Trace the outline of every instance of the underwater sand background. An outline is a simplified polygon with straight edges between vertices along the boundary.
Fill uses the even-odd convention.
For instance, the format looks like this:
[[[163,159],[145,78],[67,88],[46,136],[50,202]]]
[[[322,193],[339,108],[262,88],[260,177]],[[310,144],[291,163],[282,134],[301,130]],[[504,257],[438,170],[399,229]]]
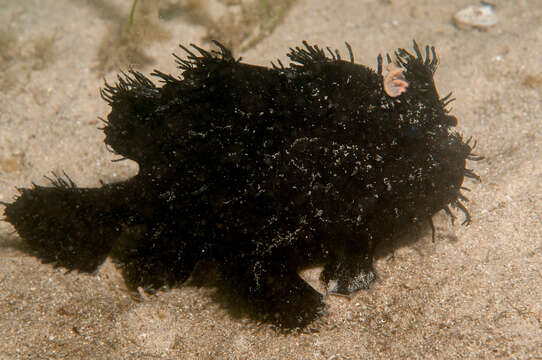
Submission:
[[[345,0],[303,0],[270,2],[253,0],[250,12],[238,1],[161,1],[159,20],[140,12],[131,31],[133,38],[122,37],[132,2],[127,0],[0,0],[0,201],[11,201],[18,187],[47,182],[42,175],[67,172],[79,186],[93,186],[130,177],[138,170],[132,162],[110,162],[118,157],[105,150],[97,116],[106,117],[108,108],[98,93],[104,77],[113,82],[118,71],[129,64],[147,74],[153,69],[176,73],[172,52],[182,55],[177,43],[211,46],[203,41],[211,36],[235,46],[235,55],[251,63],[266,65],[278,57],[285,63],[287,49],[305,41],[346,51],[344,41],[351,43],[357,62],[376,68],[376,56],[399,47],[411,48],[412,39],[435,46],[442,62],[435,76],[441,96],[453,90],[456,100],[452,105],[461,132],[478,139],[478,152],[486,159],[469,165],[484,179],[481,184],[467,181],[473,222],[470,226],[450,225],[445,214],[436,214],[437,238],[433,245],[430,231],[421,231],[418,243],[396,248],[392,256],[382,253],[375,263],[379,278],[370,289],[349,298],[328,296],[328,315],[306,331],[282,334],[268,325],[256,323],[228,305],[213,287],[188,286],[153,295],[129,293],[114,265],[107,261],[96,274],[66,273],[65,269],[54,269],[31,256],[9,225],[0,221],[0,359],[324,359],[491,358],[542,359],[542,4],[540,0],[494,1],[500,22],[488,31],[456,29],[451,20],[454,13],[477,2],[434,0],[407,1]],[[303,273],[317,288],[318,268]]]

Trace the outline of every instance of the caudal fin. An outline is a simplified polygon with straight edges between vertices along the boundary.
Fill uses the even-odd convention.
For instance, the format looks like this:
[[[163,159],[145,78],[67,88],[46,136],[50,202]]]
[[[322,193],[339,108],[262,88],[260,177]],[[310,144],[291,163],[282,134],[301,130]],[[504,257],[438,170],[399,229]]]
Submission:
[[[51,180],[54,186],[48,187],[34,185],[32,188],[19,189],[20,194],[13,203],[5,204],[5,219],[14,226],[17,232],[32,249],[42,261],[73,270],[92,272],[105,260],[121,230],[119,219],[112,214],[111,205],[114,201],[108,193],[116,191],[111,186],[93,189],[89,188],[79,188],[69,179],[57,178]]]

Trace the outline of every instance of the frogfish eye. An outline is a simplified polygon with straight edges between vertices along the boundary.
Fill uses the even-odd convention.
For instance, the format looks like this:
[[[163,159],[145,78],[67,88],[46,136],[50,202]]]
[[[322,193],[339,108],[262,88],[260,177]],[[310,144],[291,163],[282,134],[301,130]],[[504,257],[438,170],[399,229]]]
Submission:
[[[450,115],[446,115],[442,117],[442,123],[448,126],[452,126],[453,127],[457,125],[457,118],[454,116]]]

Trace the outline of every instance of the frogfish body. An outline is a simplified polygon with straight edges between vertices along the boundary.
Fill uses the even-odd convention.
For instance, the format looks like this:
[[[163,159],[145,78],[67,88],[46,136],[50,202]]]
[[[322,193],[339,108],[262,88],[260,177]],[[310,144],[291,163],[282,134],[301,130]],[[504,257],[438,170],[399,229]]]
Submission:
[[[349,294],[369,286],[375,277],[372,265],[374,248],[405,232],[413,223],[430,220],[441,209],[453,217],[450,207],[462,210],[470,222],[461,191],[464,177],[478,178],[465,164],[476,157],[469,142],[453,129],[458,120],[447,111],[450,95],[440,99],[433,78],[438,63],[434,48],[426,46],[424,55],[414,42],[414,55],[403,49],[388,57],[387,73],[379,56],[377,72],[355,63],[350,49],[350,60],[342,60],[338,52],[305,44],[290,51],[291,64],[265,67],[246,64],[234,58],[229,50],[217,43],[218,50],[208,51],[193,45],[194,50],[182,47],[188,54],[186,59],[176,57],[182,75],[176,77],[157,71],[151,74],[163,83],[159,86],[140,73],[132,70],[120,76],[116,85],[106,85],[101,94],[112,108],[104,127],[106,145],[123,157],[137,162],[140,170],[134,178],[96,188],[79,188],[68,176],[51,178],[52,185],[23,188],[13,203],[6,204],[5,217],[45,263],[91,273],[110,255],[116,262],[130,285],[151,291],[185,282],[199,261],[208,259],[218,263],[223,277],[244,299],[278,318],[282,326],[297,326],[312,321],[323,307],[323,296],[300,278],[297,270],[314,263],[324,264],[321,279],[332,292]]]

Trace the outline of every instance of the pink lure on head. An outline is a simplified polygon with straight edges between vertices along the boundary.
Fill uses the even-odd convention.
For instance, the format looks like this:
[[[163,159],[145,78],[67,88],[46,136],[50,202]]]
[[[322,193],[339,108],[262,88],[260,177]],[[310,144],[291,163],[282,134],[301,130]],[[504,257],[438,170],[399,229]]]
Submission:
[[[409,85],[403,73],[404,69],[392,63],[391,63],[386,67],[386,72],[384,76],[383,86],[386,94],[391,97],[397,97],[404,93],[407,89]]]

